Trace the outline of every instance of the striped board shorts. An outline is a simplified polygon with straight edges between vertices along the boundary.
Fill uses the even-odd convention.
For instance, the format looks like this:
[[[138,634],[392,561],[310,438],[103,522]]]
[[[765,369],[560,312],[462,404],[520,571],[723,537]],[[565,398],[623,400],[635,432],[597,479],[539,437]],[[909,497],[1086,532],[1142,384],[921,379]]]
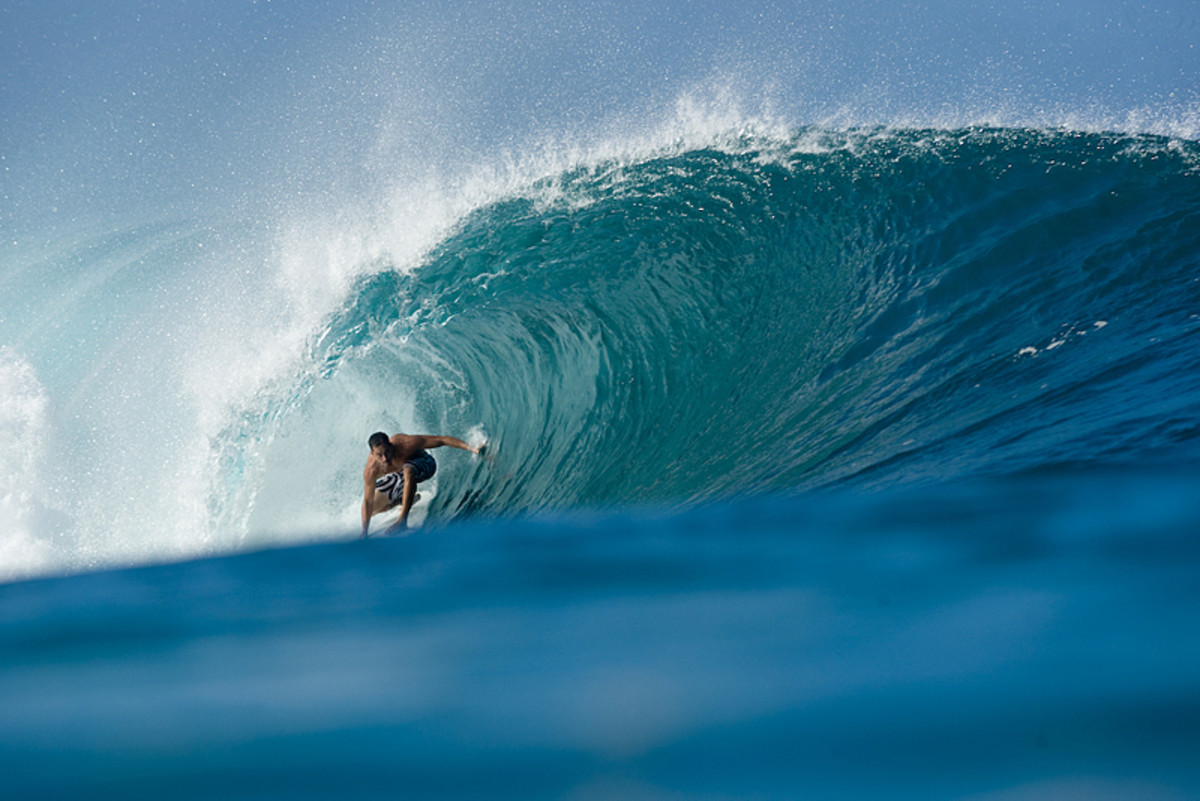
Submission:
[[[405,483],[402,471],[397,471],[385,475],[375,481],[375,490],[387,494],[391,502],[399,503],[402,498]],[[431,454],[425,452],[405,463],[414,467],[414,477],[417,484],[427,480],[436,473],[436,462]]]

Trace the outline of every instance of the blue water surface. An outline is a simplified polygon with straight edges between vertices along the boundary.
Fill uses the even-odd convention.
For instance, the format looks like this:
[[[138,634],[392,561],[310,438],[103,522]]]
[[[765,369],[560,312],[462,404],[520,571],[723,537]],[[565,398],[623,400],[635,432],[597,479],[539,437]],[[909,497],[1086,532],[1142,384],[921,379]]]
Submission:
[[[410,538],[326,544],[4,586],[1,758],[14,796],[328,797],[663,798],[1188,798],[1200,787],[1194,755],[1200,740],[1194,612],[1198,598],[1195,476],[1057,475],[887,493],[721,504],[676,515],[632,514],[461,524]]]
[[[0,10],[0,759],[5,797],[1099,800],[1200,798],[1200,646],[1195,634],[1200,518],[1200,75],[1194,3],[949,4],[818,3],[491,4],[99,3],[84,7],[13,0]],[[441,448],[406,537],[358,539],[365,439],[375,430],[446,434],[488,447],[483,457]]]

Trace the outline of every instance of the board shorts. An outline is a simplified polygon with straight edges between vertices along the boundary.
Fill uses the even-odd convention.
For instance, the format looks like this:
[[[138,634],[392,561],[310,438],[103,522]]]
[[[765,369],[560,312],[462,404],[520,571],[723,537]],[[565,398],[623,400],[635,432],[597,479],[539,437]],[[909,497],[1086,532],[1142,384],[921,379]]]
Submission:
[[[375,481],[375,490],[387,494],[391,503],[399,503],[402,499],[405,483],[403,471],[396,471],[385,475]],[[405,464],[413,466],[415,482],[418,484],[431,478],[436,473],[436,461],[430,453],[426,452],[410,460]]]

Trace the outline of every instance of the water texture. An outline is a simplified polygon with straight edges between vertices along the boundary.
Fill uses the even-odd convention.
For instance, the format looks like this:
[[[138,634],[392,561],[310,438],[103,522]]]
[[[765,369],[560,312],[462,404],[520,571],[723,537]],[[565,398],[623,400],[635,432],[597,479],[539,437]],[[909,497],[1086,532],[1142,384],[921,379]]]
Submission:
[[[0,766],[12,797],[682,799],[1184,800],[1200,796],[1200,648],[1194,635],[1200,566],[1200,148],[1190,94],[1170,82],[1196,73],[1186,8],[1116,12],[1101,2],[1076,19],[1043,10],[1037,36],[1021,38],[1014,3],[971,12],[991,27],[888,10],[876,18],[817,3],[767,36],[782,7],[757,2],[728,24],[781,82],[829,71],[828,94],[868,81],[880,99],[742,94],[742,76],[694,87],[701,56],[737,61],[738,49],[695,36],[698,17],[592,8],[589,27],[565,11],[506,17],[497,7],[417,7],[389,35],[380,10],[314,10],[309,24],[284,7],[140,9],[137,20],[76,9],[54,24],[20,1],[3,12],[5,121],[0,154]],[[366,437],[375,430],[449,434],[489,446],[482,457],[442,448],[406,538],[357,539]],[[949,99],[974,47],[990,61],[974,102]],[[1115,48],[1104,58],[1102,31],[1163,45],[1137,69]],[[879,25],[937,58],[874,46]],[[650,58],[663,84],[644,94],[631,56]],[[595,45],[550,58],[561,37]],[[362,48],[333,47],[340,31]]]

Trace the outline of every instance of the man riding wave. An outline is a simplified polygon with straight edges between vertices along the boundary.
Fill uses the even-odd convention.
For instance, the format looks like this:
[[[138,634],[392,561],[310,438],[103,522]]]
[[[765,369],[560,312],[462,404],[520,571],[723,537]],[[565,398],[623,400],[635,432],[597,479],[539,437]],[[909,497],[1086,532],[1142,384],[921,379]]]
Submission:
[[[395,434],[389,437],[385,432],[375,432],[368,440],[370,451],[364,470],[364,494],[362,506],[362,537],[367,538],[370,520],[375,515],[400,506],[400,517],[383,533],[390,534],[402,530],[407,524],[407,518],[416,494],[416,485],[433,477],[437,467],[435,459],[428,451],[436,447],[449,446],[477,454],[482,451],[484,445],[472,446],[457,438],[446,436]]]

